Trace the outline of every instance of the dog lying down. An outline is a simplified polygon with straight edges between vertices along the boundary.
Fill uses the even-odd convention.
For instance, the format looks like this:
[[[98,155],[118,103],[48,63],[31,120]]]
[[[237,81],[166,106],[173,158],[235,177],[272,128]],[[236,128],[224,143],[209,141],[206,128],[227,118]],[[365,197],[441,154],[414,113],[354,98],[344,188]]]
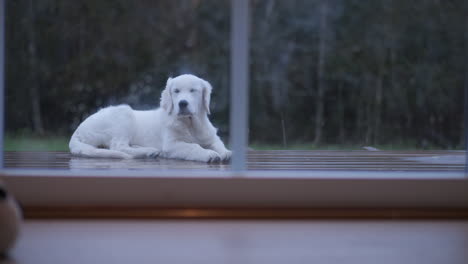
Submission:
[[[78,127],[72,136],[69,145],[70,150],[72,154],[86,157],[101,158],[119,158],[123,159],[138,158],[154,158],[160,156],[166,158],[171,158],[207,162],[218,162],[230,160],[231,153],[216,134],[217,130],[208,119],[210,99],[212,87],[208,82],[193,75],[185,74],[177,77],[168,79],[165,89],[162,93],[160,103],[161,107],[155,110],[143,111],[134,110],[128,105],[109,106],[100,110],[83,121]]]

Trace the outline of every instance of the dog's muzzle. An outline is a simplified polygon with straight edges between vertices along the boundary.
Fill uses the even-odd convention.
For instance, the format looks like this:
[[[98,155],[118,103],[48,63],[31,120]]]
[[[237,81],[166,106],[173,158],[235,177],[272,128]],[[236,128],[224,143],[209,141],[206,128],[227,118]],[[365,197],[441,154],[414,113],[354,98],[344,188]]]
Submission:
[[[188,116],[192,114],[189,110],[188,107],[188,102],[185,100],[181,100],[178,105],[179,105],[179,111],[178,115],[181,116]]]

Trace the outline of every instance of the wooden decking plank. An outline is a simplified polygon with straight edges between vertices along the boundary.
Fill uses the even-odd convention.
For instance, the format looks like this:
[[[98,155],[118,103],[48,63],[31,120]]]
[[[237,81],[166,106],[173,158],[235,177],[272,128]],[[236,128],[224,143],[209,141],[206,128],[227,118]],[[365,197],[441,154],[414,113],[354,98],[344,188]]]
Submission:
[[[297,150],[269,150],[267,151],[249,151],[247,165],[250,170],[334,170],[341,171],[346,170],[359,171],[363,170],[374,171],[464,171],[465,151],[378,151],[374,152],[368,151],[343,151],[339,150],[323,151]],[[102,159],[94,159],[71,156],[68,152],[42,152],[29,151],[25,152],[5,152],[4,161],[6,168],[51,169],[165,169],[223,170],[231,169],[229,164],[208,164],[197,162],[163,159],[124,160]]]

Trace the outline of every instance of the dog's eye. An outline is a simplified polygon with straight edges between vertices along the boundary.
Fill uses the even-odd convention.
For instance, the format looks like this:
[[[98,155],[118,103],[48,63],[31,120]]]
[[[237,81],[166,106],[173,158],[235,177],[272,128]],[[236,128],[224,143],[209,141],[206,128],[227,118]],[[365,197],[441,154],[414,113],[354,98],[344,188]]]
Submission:
[[[179,93],[181,91],[179,89],[175,89],[174,92],[175,93]]]
[[[192,93],[196,91],[196,90],[192,88],[193,89],[190,89],[191,94]]]

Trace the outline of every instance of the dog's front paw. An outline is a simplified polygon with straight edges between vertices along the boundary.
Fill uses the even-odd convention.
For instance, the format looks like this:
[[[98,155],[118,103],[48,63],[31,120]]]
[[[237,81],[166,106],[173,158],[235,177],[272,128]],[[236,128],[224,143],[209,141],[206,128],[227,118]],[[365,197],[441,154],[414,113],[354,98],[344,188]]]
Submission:
[[[220,155],[216,152],[211,150],[207,150],[207,155],[205,159],[206,162],[209,163],[218,163],[222,160]]]
[[[155,149],[154,151],[151,151],[146,154],[146,157],[149,158],[157,158],[161,153],[161,151]]]
[[[232,155],[232,151],[227,150],[224,152],[220,153],[221,160],[224,161],[228,161],[230,160]]]
[[[156,158],[160,155],[161,151],[155,148],[147,147],[139,147],[133,149],[133,158],[139,159]]]

